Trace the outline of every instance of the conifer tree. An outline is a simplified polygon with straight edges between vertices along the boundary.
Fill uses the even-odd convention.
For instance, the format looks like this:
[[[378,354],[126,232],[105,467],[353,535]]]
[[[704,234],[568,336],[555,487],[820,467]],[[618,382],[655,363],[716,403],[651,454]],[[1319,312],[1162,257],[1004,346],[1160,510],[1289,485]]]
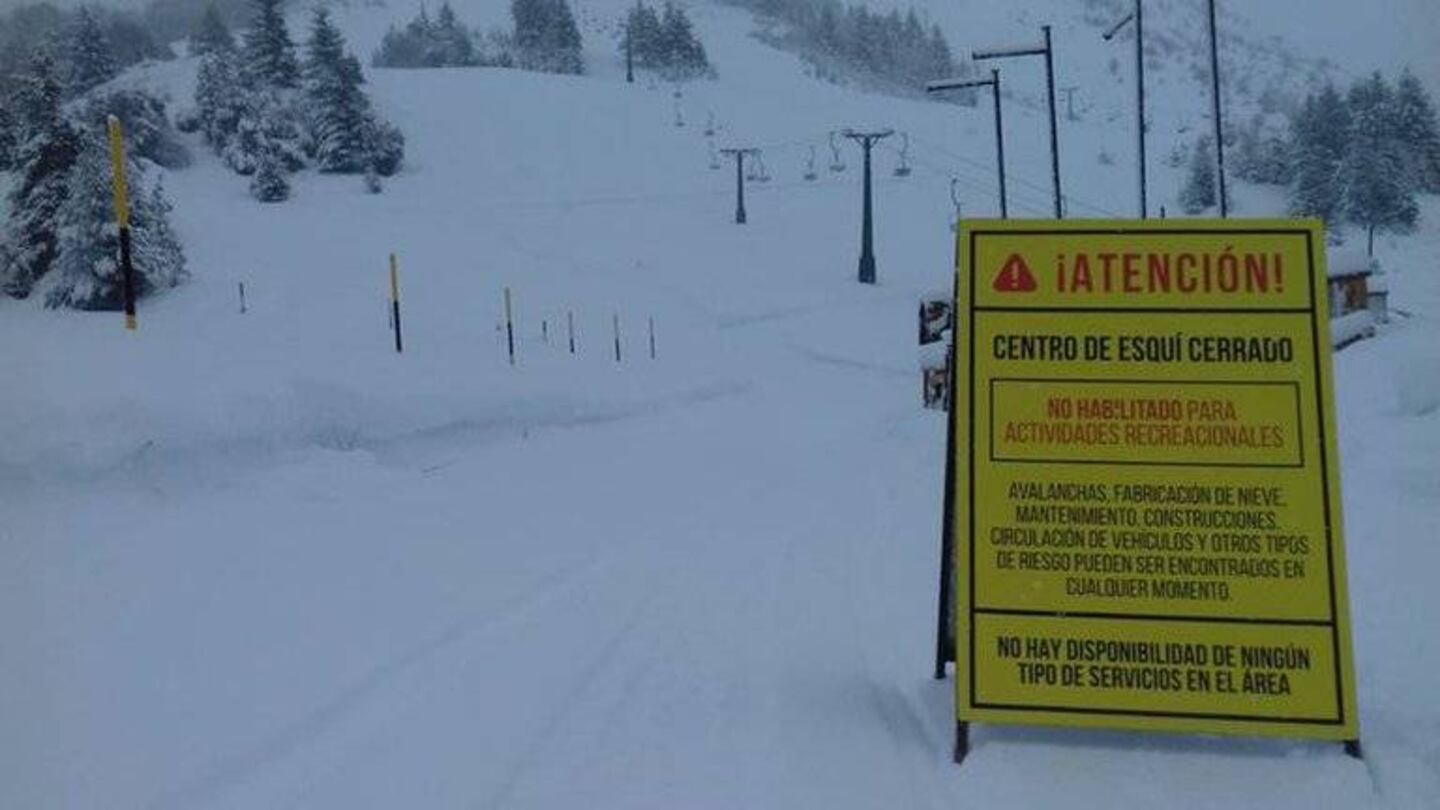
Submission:
[[[72,95],[79,95],[113,78],[120,70],[108,39],[95,13],[88,6],[82,6],[76,13],[68,34],[65,51],[67,68],[66,89]]]
[[[241,83],[241,70],[239,58],[233,50],[219,49],[208,52],[202,59],[197,78],[195,97],[199,127],[206,142],[219,153],[227,147],[238,129],[244,106],[244,89]]]
[[[281,0],[252,0],[252,21],[244,39],[244,67],[248,80],[278,88],[293,88],[299,85],[300,71],[293,43],[286,27],[281,7]]]
[[[1294,183],[1290,192],[1289,210],[1292,215],[1318,218],[1333,226],[1338,223],[1343,207],[1344,192],[1340,177],[1341,163],[1345,156],[1351,131],[1351,115],[1346,103],[1333,85],[1327,85],[1319,93],[1308,97],[1291,125]]]
[[[305,65],[305,90],[310,121],[310,133],[318,169],[327,172],[360,172],[366,169],[365,127],[369,112],[369,103],[360,86],[364,79],[358,62],[345,53],[343,38],[331,21],[327,10],[320,8],[315,12]]]
[[[13,102],[7,97],[0,95],[0,172],[9,171],[13,164],[13,154],[15,150],[15,120],[9,110]]]
[[[581,55],[581,37],[567,0],[512,0],[511,10],[514,23],[514,41],[518,52],[520,65],[524,69],[555,73],[574,74],[583,73],[583,61]]]
[[[1397,135],[1409,153],[1411,170],[1420,188],[1430,193],[1440,193],[1440,126],[1433,103],[1418,78],[1407,68],[1400,77],[1396,91],[1394,116]]]
[[[1357,82],[1348,94],[1347,103],[1352,113],[1348,143],[1339,172],[1344,195],[1344,212],[1348,220],[1365,228],[1373,245],[1373,236],[1377,231],[1402,233],[1412,231],[1418,219],[1418,206],[1413,196],[1414,182],[1411,172],[1413,165],[1408,152],[1396,133],[1395,95],[1378,71],[1368,79]]]
[[[465,66],[475,63],[475,46],[470,34],[459,21],[448,0],[441,6],[434,29],[434,37],[439,53],[441,66]]]
[[[257,158],[257,168],[250,182],[249,191],[256,200],[265,203],[273,203],[285,201],[289,198],[291,189],[281,161],[273,151],[266,151]]]
[[[1186,182],[1181,192],[1180,201],[1185,212],[1192,215],[1199,214],[1217,204],[1215,165],[1213,161],[1213,140],[1207,136],[1202,136],[1196,143],[1193,149]]]
[[[189,51],[192,55],[201,56],[217,51],[231,51],[236,46],[233,37],[213,1],[208,3],[202,15],[198,20],[189,40]]]
[[[55,216],[67,195],[67,176],[75,161],[79,146],[77,134],[61,111],[62,91],[53,61],[41,50],[37,54],[14,96],[16,145],[12,158],[20,180],[8,195],[9,213],[3,242],[7,245],[5,266],[0,268],[0,290],[14,297],[27,298],[36,284],[52,267],[58,247],[59,236]]]
[[[82,135],[80,151],[67,179],[67,196],[56,215],[60,236],[54,270],[42,283],[46,307],[91,310],[117,310],[123,307],[123,280],[119,262],[120,244],[113,203],[110,159],[103,134],[90,132]],[[125,168],[130,187],[132,258],[137,298],[178,284],[187,276],[183,252],[168,223],[170,205],[156,186],[149,189],[143,164],[129,157]]]

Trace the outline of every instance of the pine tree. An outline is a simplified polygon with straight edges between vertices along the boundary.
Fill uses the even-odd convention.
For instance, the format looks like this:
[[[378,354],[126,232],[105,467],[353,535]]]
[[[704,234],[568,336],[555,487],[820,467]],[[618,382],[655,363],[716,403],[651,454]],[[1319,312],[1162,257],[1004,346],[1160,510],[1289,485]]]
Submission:
[[[117,310],[123,307],[123,280],[119,263],[120,245],[114,210],[110,160],[102,133],[87,133],[82,137],[80,150],[67,180],[67,196],[56,215],[60,236],[54,270],[42,283],[46,306],[94,310]],[[141,162],[128,158],[126,171],[130,189],[132,264],[135,275],[137,298],[179,284],[186,276],[184,254],[168,223],[171,206],[156,185],[147,192],[147,178]]]
[[[88,6],[82,6],[76,13],[68,35],[65,49],[68,69],[66,80],[66,90],[73,95],[79,95],[113,78],[120,71],[110,44],[95,13]]]
[[[710,67],[703,47],[694,34],[692,24],[683,10],[671,0],[666,0],[661,20],[660,45],[665,76],[671,79],[690,78],[704,74]]]
[[[237,121],[234,134],[221,152],[221,156],[232,169],[243,176],[249,176],[258,171],[263,160],[271,160],[283,171],[296,171],[305,163],[300,143],[301,135],[295,123],[296,115],[285,100],[277,91],[263,88],[244,92],[238,96]]]
[[[252,0],[253,15],[251,25],[244,38],[244,67],[248,80],[278,88],[294,88],[299,84],[300,70],[293,43],[286,27],[281,7],[282,0]]]
[[[15,120],[9,109],[12,102],[8,97],[0,96],[0,172],[9,171],[13,164],[13,156],[16,146]]]
[[[1292,215],[1318,218],[1333,226],[1338,223],[1343,207],[1343,188],[1340,178],[1341,163],[1345,156],[1351,130],[1351,117],[1349,107],[1333,85],[1327,85],[1319,94],[1309,96],[1291,123],[1294,183],[1291,188],[1289,206]]]
[[[273,152],[267,151],[258,158],[258,167],[251,180],[249,188],[252,197],[263,203],[273,203],[285,201],[289,198],[291,190],[280,159]]]
[[[1397,135],[1409,153],[1412,173],[1421,189],[1433,193],[1440,193],[1440,126],[1433,103],[1418,78],[1407,68],[1400,77],[1396,91],[1394,115]]]
[[[467,66],[475,63],[475,46],[470,34],[459,21],[449,2],[444,2],[441,7],[434,30],[434,35],[440,55],[440,66]]]
[[[583,61],[581,55],[581,37],[567,0],[512,0],[511,10],[514,23],[514,39],[522,69],[567,74],[583,74]]]
[[[36,284],[53,266],[60,238],[54,217],[67,196],[67,176],[74,164],[79,147],[78,135],[61,112],[62,91],[53,61],[42,51],[38,52],[14,96],[16,144],[13,157],[21,181],[9,193],[9,213],[3,241],[7,246],[5,266],[0,268],[0,290],[14,297],[27,298]]]
[[[226,148],[237,131],[244,106],[244,89],[241,84],[241,68],[238,56],[232,49],[211,50],[202,59],[197,78],[195,98],[200,129],[207,143],[219,153]]]
[[[217,51],[232,51],[236,45],[231,33],[213,0],[207,6],[190,36],[189,51],[193,56],[202,56]]]
[[[1217,204],[1215,164],[1213,160],[1213,140],[1207,136],[1202,136],[1197,142],[1193,149],[1186,182],[1181,192],[1180,201],[1183,209],[1187,214],[1196,215]]]
[[[312,35],[307,48],[305,89],[310,117],[310,135],[318,168],[326,172],[356,173],[365,171],[374,163],[369,140],[373,131],[370,104],[361,87],[363,77],[358,60],[345,53],[343,39],[323,8],[315,13]]]
[[[627,14],[627,32],[630,38],[631,55],[635,64],[643,68],[657,69],[663,65],[664,50],[660,18],[653,8],[643,3],[637,3]],[[621,42],[622,53],[626,43]]]
[[[1347,98],[1352,117],[1347,149],[1339,171],[1341,185],[1344,191],[1344,212],[1348,220],[1365,228],[1371,240],[1377,231],[1402,233],[1412,231],[1418,219],[1418,206],[1413,195],[1415,179],[1411,174],[1413,166],[1409,153],[1397,134],[1394,93],[1378,72],[1368,79],[1355,83]]]

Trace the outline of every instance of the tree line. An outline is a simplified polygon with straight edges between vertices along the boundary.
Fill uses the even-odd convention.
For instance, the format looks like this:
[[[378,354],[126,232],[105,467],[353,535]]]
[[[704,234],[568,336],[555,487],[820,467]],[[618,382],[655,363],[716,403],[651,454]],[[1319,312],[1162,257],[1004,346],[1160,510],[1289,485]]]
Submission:
[[[693,26],[685,10],[671,0],[665,0],[660,13],[653,7],[638,0],[628,12],[622,28],[621,53],[631,60],[633,66],[654,71],[667,80],[676,81],[696,78],[714,73],[703,45],[695,34]]]
[[[1309,95],[1283,125],[1261,115],[1227,135],[1227,147],[1234,149],[1234,175],[1251,182],[1288,186],[1288,205],[1291,215],[1323,219],[1337,238],[1343,225],[1356,225],[1372,237],[1377,232],[1405,233],[1413,230],[1418,220],[1417,192],[1440,193],[1440,129],[1434,104],[1420,80],[1406,69],[1393,85],[1379,71],[1354,82],[1343,95],[1332,83]],[[1202,138],[1195,146],[1180,201],[1187,213],[1199,213],[1217,203],[1212,139]]]
[[[873,12],[863,4],[844,5],[838,0],[728,0],[733,4],[755,11],[775,24],[763,37],[773,44],[796,52],[809,62],[818,76],[836,82],[852,81],[870,88],[903,95],[921,94],[924,84],[932,79],[962,75],[969,71],[968,65],[957,65],[944,34],[936,24],[924,25],[913,7],[902,15],[896,8],[887,13]],[[963,94],[962,103],[974,103],[974,94]]]
[[[113,310],[122,307],[118,230],[114,222],[111,161],[107,145],[107,120],[112,115],[121,120],[129,142],[124,167],[130,190],[132,251],[140,296],[177,285],[187,277],[184,253],[170,223],[171,205],[158,179],[152,179],[152,166],[180,167],[188,163],[188,155],[170,127],[163,102],[140,91],[106,90],[100,86],[118,72],[121,61],[99,14],[83,8],[72,16],[63,36],[43,38],[32,47],[28,63],[9,75],[0,103],[0,170],[12,173],[14,182],[6,199],[8,214],[0,225],[0,292],[15,298],[41,297],[47,306]]]
[[[368,190],[380,191],[380,178],[394,175],[404,159],[404,134],[377,114],[363,88],[364,76],[358,59],[346,50],[345,41],[324,6],[314,9],[303,60],[289,34],[279,0],[251,0],[253,16],[241,42],[236,43],[218,13],[206,12],[207,22],[197,30],[190,47],[203,55],[197,74],[194,111],[181,119],[181,129],[200,132],[208,145],[236,173],[250,178],[250,195],[262,202],[281,202],[290,196],[289,175],[310,165],[324,173],[364,174]]]

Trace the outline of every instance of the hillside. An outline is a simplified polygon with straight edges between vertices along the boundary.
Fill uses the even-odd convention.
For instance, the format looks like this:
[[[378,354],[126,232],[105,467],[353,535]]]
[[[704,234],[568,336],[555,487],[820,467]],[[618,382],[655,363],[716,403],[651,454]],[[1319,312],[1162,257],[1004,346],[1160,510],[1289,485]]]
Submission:
[[[694,4],[693,16],[721,78],[683,87],[626,83],[606,30],[628,1],[588,0],[578,5],[591,75],[565,78],[494,69],[368,70],[370,93],[408,135],[407,167],[374,197],[355,178],[299,174],[291,202],[263,207],[197,142],[195,167],[166,176],[194,280],[142,306],[140,332],[124,334],[117,316],[45,311],[32,302],[0,301],[0,413],[0,806],[22,808],[1084,807],[1430,808],[1440,804],[1440,712],[1429,693],[1440,664],[1440,597],[1427,581],[1440,556],[1430,530],[1440,509],[1440,375],[1433,349],[1440,337],[1440,200],[1426,198],[1420,234],[1380,240],[1396,307],[1410,315],[1336,357],[1364,764],[1322,744],[980,727],[964,768],[950,764],[951,685],[930,680],[944,444],[942,416],[920,409],[914,321],[917,299],[951,282],[953,177],[968,217],[995,214],[990,110],[867,95],[808,78],[799,59],[758,43],[751,15],[726,5]],[[1095,6],[1053,0],[1062,64],[1086,106],[1062,135],[1070,212],[1081,217],[1128,215],[1134,208],[1128,49],[1099,41]],[[1049,215],[1049,165],[1038,66],[1015,67],[1007,118],[1014,213]],[[844,127],[892,126],[909,134],[912,175],[897,178],[894,140],[876,152],[877,287],[856,285],[860,154],[844,143],[844,172],[830,172],[829,132]],[[1023,41],[1043,19],[1040,11],[931,2],[929,12],[964,47]],[[1173,198],[1179,179],[1158,159],[1207,109],[1183,70],[1165,70],[1154,90],[1171,123],[1155,134],[1154,197]],[[733,225],[733,170],[710,168],[710,144],[762,147],[772,181],[747,185],[748,225]],[[388,24],[413,12],[356,2],[341,18],[355,51],[367,56]],[[185,58],[122,76],[186,104],[196,64]],[[406,353],[395,355],[387,322],[388,255],[398,256]],[[1241,185],[1234,192],[1241,216],[1275,214],[1279,190]],[[480,28],[504,23],[505,3],[460,0],[456,10]],[[517,317],[518,362],[506,359],[502,296],[510,287]],[[1193,30],[1156,12],[1156,30]],[[567,347],[566,314],[574,314],[578,350]],[[801,178],[813,146],[820,179]]]

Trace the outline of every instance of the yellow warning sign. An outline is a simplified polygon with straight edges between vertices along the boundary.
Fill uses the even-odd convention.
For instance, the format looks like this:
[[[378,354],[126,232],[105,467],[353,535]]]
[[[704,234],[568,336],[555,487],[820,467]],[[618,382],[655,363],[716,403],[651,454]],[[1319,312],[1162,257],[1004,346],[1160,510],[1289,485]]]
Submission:
[[[1358,737],[1339,496],[1323,232],[1314,221],[964,222],[958,235],[954,490],[956,683],[958,720],[1349,740]]]

